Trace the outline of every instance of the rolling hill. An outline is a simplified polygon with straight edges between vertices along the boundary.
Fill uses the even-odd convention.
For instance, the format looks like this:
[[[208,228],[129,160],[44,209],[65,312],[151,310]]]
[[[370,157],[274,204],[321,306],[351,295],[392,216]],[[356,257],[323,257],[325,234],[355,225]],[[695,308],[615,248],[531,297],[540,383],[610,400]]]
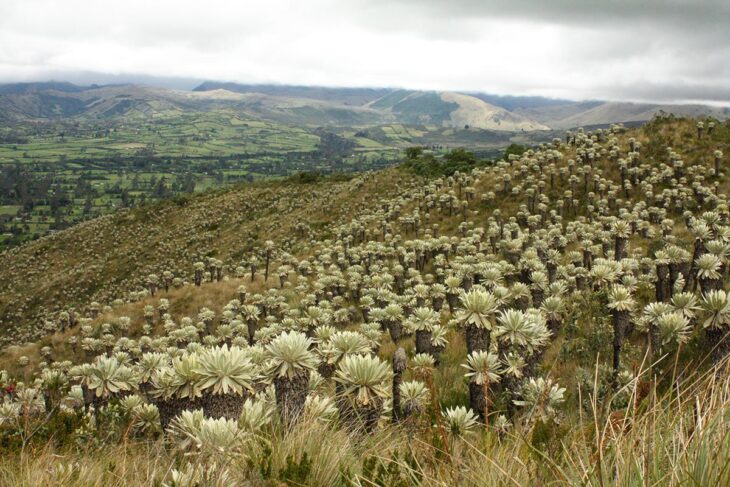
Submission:
[[[284,98],[295,98],[325,101],[345,105],[361,106],[389,94],[392,90],[385,88],[337,88],[283,85],[266,85],[258,84],[246,85],[238,83],[207,81],[194,88],[192,92],[206,92],[218,90],[223,90],[238,93],[256,93]]]
[[[460,129],[466,126],[479,129],[510,132],[535,131],[570,128],[580,126],[598,126],[621,122],[645,122],[660,112],[691,116],[712,116],[722,120],[730,116],[730,109],[697,105],[659,105],[595,101],[579,102],[538,97],[504,97],[484,94],[376,88],[334,88],[278,85],[248,85],[207,81],[190,91],[133,85],[79,86],[62,82],[33,83],[0,85],[0,120],[7,124],[29,121],[56,120],[67,118],[105,120],[121,116],[146,117],[196,111],[230,110],[244,116],[296,125],[366,126],[399,123],[406,125],[424,125]]]
[[[727,119],[730,115],[730,107],[712,107],[700,105],[662,105],[616,102],[594,103],[590,101],[584,104],[545,108],[534,110],[518,110],[523,116],[535,118],[555,129],[567,129],[579,126],[595,126],[604,125],[609,121],[616,123],[647,122],[661,113],[693,117],[710,116],[720,119]]]

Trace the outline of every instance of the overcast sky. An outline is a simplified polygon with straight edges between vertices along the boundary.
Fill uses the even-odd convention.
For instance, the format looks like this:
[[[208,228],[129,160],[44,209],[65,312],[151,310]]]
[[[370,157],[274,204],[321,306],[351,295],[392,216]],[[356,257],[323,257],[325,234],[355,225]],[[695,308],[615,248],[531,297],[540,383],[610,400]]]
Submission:
[[[195,0],[0,0],[0,82],[71,77],[77,72],[193,78],[258,83],[278,83],[335,86],[367,86],[474,91],[502,94],[537,95],[565,98],[730,103],[730,0],[443,0]]]

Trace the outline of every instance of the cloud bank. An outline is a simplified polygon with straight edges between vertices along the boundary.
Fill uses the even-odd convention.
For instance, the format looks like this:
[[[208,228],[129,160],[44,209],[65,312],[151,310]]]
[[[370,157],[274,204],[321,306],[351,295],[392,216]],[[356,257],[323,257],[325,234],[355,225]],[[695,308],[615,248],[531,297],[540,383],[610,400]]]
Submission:
[[[501,94],[552,96],[556,98],[730,104],[730,3],[726,1],[642,0],[556,0],[552,1],[500,0],[313,0],[303,1],[263,0],[190,2],[163,0],[112,2],[101,0],[3,0],[0,4],[0,81],[22,81],[79,76],[79,72],[103,73],[107,79],[133,79],[137,75],[171,78],[211,79],[249,83],[279,83],[330,86],[369,86],[445,90],[479,91]]]

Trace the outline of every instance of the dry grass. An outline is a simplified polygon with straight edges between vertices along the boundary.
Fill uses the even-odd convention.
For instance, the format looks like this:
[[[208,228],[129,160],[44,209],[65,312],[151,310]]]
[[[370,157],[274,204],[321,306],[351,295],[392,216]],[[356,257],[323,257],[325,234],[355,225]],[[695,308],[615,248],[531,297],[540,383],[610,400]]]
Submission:
[[[311,462],[303,485],[322,486],[358,485],[367,486],[377,485],[371,469],[364,467],[369,461],[384,465],[387,472],[397,470],[401,485],[448,486],[520,486],[543,485],[632,486],[718,486],[730,484],[730,377],[719,378],[712,372],[694,378],[692,382],[657,398],[655,405],[649,409],[629,407],[620,414],[609,414],[596,401],[594,410],[583,415],[566,417],[564,425],[550,425],[553,441],[544,446],[538,440],[543,426],[519,423],[503,438],[491,429],[449,440],[449,456],[431,442],[427,424],[386,427],[372,436],[350,435],[320,422],[305,421],[289,433],[274,428],[268,440],[253,444],[235,456],[225,452],[200,464],[215,470],[213,477],[221,480],[204,485],[230,485],[248,481],[253,485],[284,485],[287,463],[299,464],[305,455]],[[7,455],[0,459],[0,485],[29,486],[92,486],[159,485],[172,469],[201,459],[180,457],[161,443],[132,442],[126,445],[59,451],[47,446],[38,451],[27,452],[25,456]],[[265,466],[270,466],[270,474],[261,474]]]

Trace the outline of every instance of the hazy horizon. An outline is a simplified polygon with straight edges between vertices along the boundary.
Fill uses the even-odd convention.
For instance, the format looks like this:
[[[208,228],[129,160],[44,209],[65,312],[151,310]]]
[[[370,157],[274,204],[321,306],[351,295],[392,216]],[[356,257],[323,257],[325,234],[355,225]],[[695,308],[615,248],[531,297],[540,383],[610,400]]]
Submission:
[[[271,86],[340,89],[370,89],[430,91],[450,91],[471,94],[477,94],[509,99],[531,98],[548,100],[557,102],[561,101],[582,103],[603,102],[642,104],[683,105],[704,105],[718,107],[730,107],[730,101],[724,102],[693,100],[679,100],[669,101],[638,99],[630,99],[588,98],[578,99],[574,97],[556,97],[537,95],[528,95],[516,93],[498,93],[475,90],[421,90],[405,86],[372,86],[356,85],[352,86],[305,84],[272,82],[262,83],[228,80],[156,77],[149,75],[139,74],[114,75],[105,73],[69,73],[24,80],[6,80],[0,79],[0,85],[44,83],[70,83],[80,87],[126,85],[155,88],[162,88],[183,91],[192,91],[201,84],[206,82],[223,83],[231,83],[246,86]]]

